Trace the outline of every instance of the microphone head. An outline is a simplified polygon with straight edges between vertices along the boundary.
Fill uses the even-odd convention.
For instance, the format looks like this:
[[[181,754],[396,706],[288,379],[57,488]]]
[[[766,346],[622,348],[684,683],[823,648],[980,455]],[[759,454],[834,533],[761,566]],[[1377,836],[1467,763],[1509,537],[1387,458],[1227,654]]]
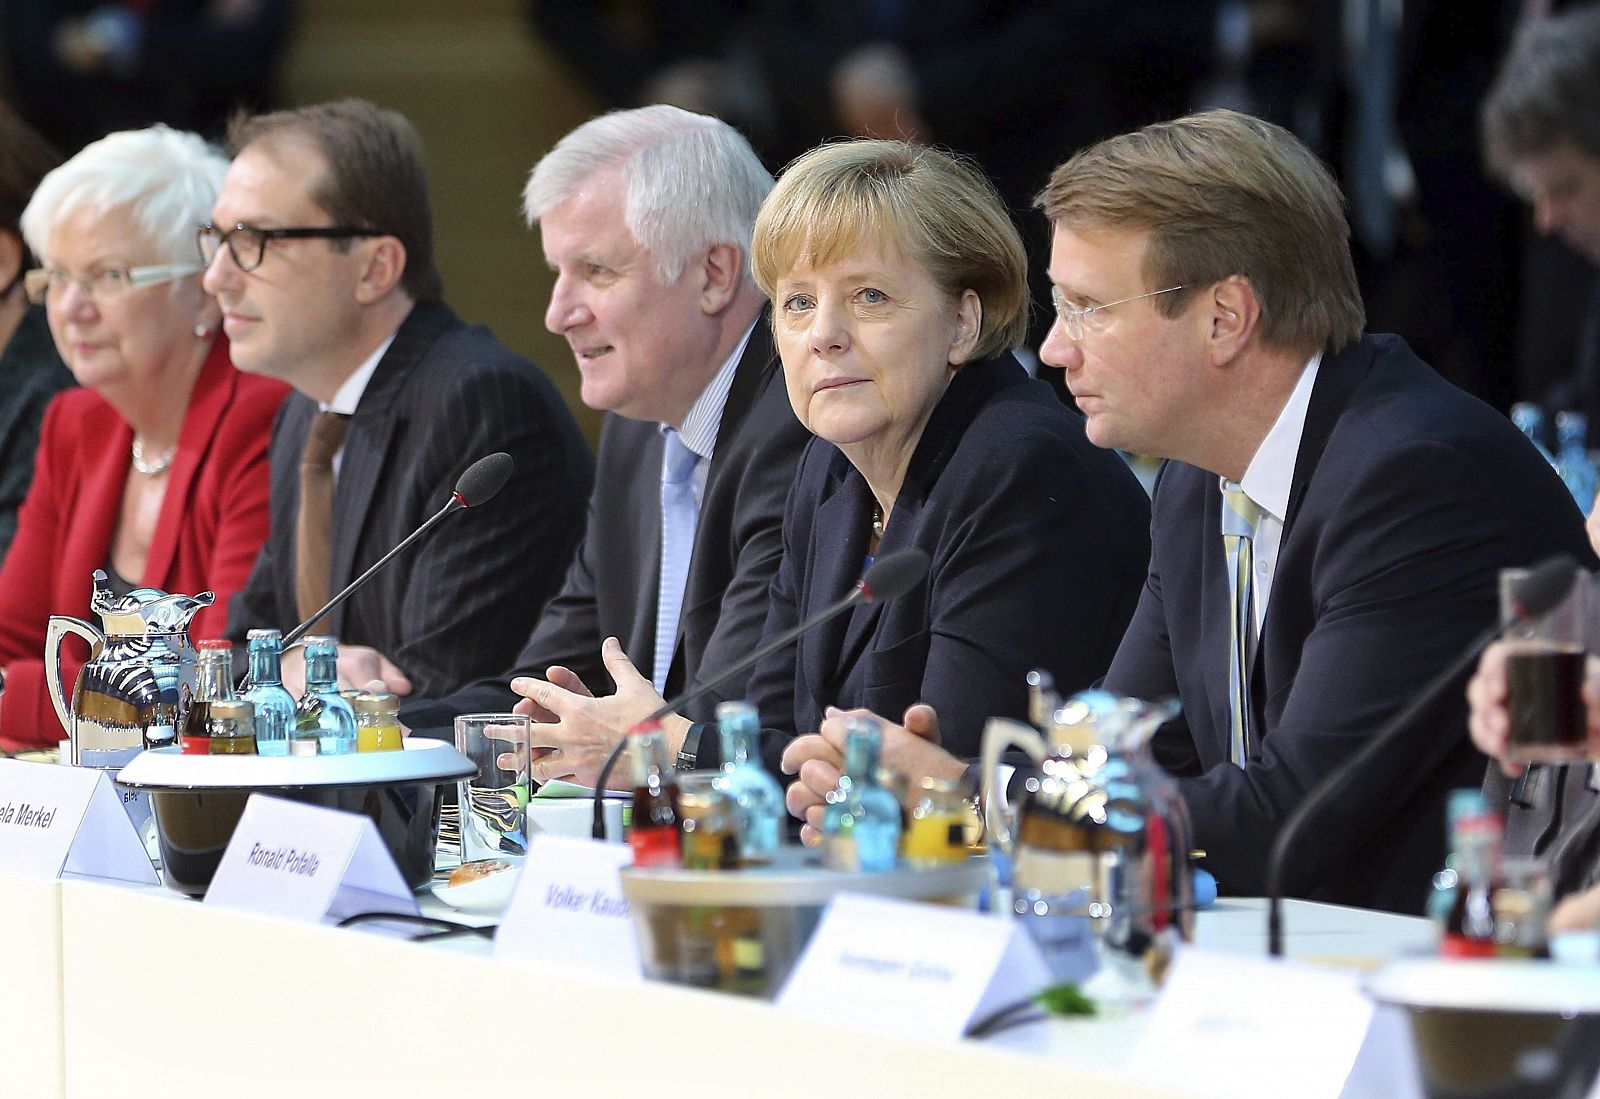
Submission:
[[[857,586],[867,603],[886,602],[895,599],[907,593],[927,576],[931,565],[928,555],[920,549],[909,548],[878,557],[861,578]]]
[[[514,460],[506,452],[496,452],[478,460],[462,473],[455,487],[455,496],[464,507],[478,506],[489,501],[505,486],[514,469]]]
[[[1574,584],[1579,568],[1575,559],[1568,554],[1558,554],[1543,561],[1531,568],[1515,585],[1512,596],[1518,619],[1526,619],[1544,615],[1563,601]]]

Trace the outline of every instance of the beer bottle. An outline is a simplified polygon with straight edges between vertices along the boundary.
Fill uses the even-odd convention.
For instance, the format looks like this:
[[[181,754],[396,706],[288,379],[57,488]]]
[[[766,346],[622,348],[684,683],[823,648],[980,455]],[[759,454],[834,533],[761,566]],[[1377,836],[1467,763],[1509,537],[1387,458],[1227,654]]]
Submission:
[[[629,842],[636,867],[677,866],[681,863],[680,821],[676,780],[667,756],[664,737],[658,721],[643,722],[630,731],[628,750],[632,762],[634,794]]]
[[[1440,947],[1440,956],[1464,958],[1491,957],[1496,955],[1494,896],[1500,884],[1500,865],[1502,826],[1498,815],[1490,810],[1480,790],[1453,791],[1449,804],[1452,838],[1451,862],[1455,869],[1454,891],[1444,917]]]
[[[231,644],[225,640],[204,640],[197,644],[198,656],[195,691],[183,720],[180,749],[183,754],[211,754],[210,703],[236,699],[233,685]]]

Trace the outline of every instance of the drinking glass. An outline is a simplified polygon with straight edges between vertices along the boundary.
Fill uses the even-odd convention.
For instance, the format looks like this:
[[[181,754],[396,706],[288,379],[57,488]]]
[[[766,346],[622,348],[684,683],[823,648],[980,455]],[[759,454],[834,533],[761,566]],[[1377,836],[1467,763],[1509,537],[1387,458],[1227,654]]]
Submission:
[[[1528,569],[1503,569],[1500,574],[1501,621],[1507,626],[1507,702],[1510,725],[1507,754],[1510,759],[1530,763],[1566,763],[1588,758],[1586,705],[1581,692],[1586,670],[1586,637],[1593,585],[1589,576],[1580,574],[1564,599],[1542,615],[1518,619],[1515,594]]]
[[[463,862],[486,859],[520,858],[526,854],[527,842],[526,813],[529,796],[529,749],[531,724],[529,716],[509,713],[482,713],[457,716],[454,723],[456,748],[476,766],[476,775],[459,783],[460,825]]]

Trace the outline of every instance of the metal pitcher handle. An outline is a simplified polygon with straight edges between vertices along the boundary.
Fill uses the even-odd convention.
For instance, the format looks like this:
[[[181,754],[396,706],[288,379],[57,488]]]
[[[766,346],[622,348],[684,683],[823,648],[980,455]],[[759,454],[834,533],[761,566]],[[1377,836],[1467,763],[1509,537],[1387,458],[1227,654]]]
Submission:
[[[71,743],[71,764],[79,764],[79,752],[74,723],[70,716],[65,685],[61,676],[59,655],[61,644],[68,634],[78,635],[90,645],[90,661],[96,660],[104,648],[106,636],[93,625],[68,616],[51,616],[48,624],[44,656],[47,676],[46,683],[54,709]]]
[[[1047,746],[1039,732],[1030,726],[1014,720],[996,717],[987,721],[982,739],[981,768],[983,810],[987,836],[990,842],[1008,855],[1012,854],[1012,836],[1007,814],[1003,811],[998,769],[1005,752],[1012,747],[1020,748],[1030,756],[1036,766],[1042,766],[1047,754]]]

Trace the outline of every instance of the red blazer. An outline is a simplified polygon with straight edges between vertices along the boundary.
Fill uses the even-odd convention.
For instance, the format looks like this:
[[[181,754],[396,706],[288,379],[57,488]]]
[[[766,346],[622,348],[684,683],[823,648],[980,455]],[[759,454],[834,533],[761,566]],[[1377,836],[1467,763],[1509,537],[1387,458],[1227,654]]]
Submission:
[[[70,389],[55,397],[45,414],[32,484],[19,513],[16,535],[0,571],[0,664],[7,674],[0,710],[0,748],[8,752],[54,745],[65,736],[49,699],[43,653],[48,618],[53,614],[70,615],[100,625],[90,608],[93,570],[105,567],[128,473],[133,430],[101,396],[90,389]],[[246,582],[268,530],[268,447],[275,413],[289,389],[279,382],[238,372],[229,362],[226,340],[219,337],[197,378],[184,419],[159,518],[140,585],[191,594],[211,589],[217,601],[194,618],[191,634],[197,639],[223,636],[230,596]],[[62,667],[69,698],[81,665],[82,644],[64,644]]]

